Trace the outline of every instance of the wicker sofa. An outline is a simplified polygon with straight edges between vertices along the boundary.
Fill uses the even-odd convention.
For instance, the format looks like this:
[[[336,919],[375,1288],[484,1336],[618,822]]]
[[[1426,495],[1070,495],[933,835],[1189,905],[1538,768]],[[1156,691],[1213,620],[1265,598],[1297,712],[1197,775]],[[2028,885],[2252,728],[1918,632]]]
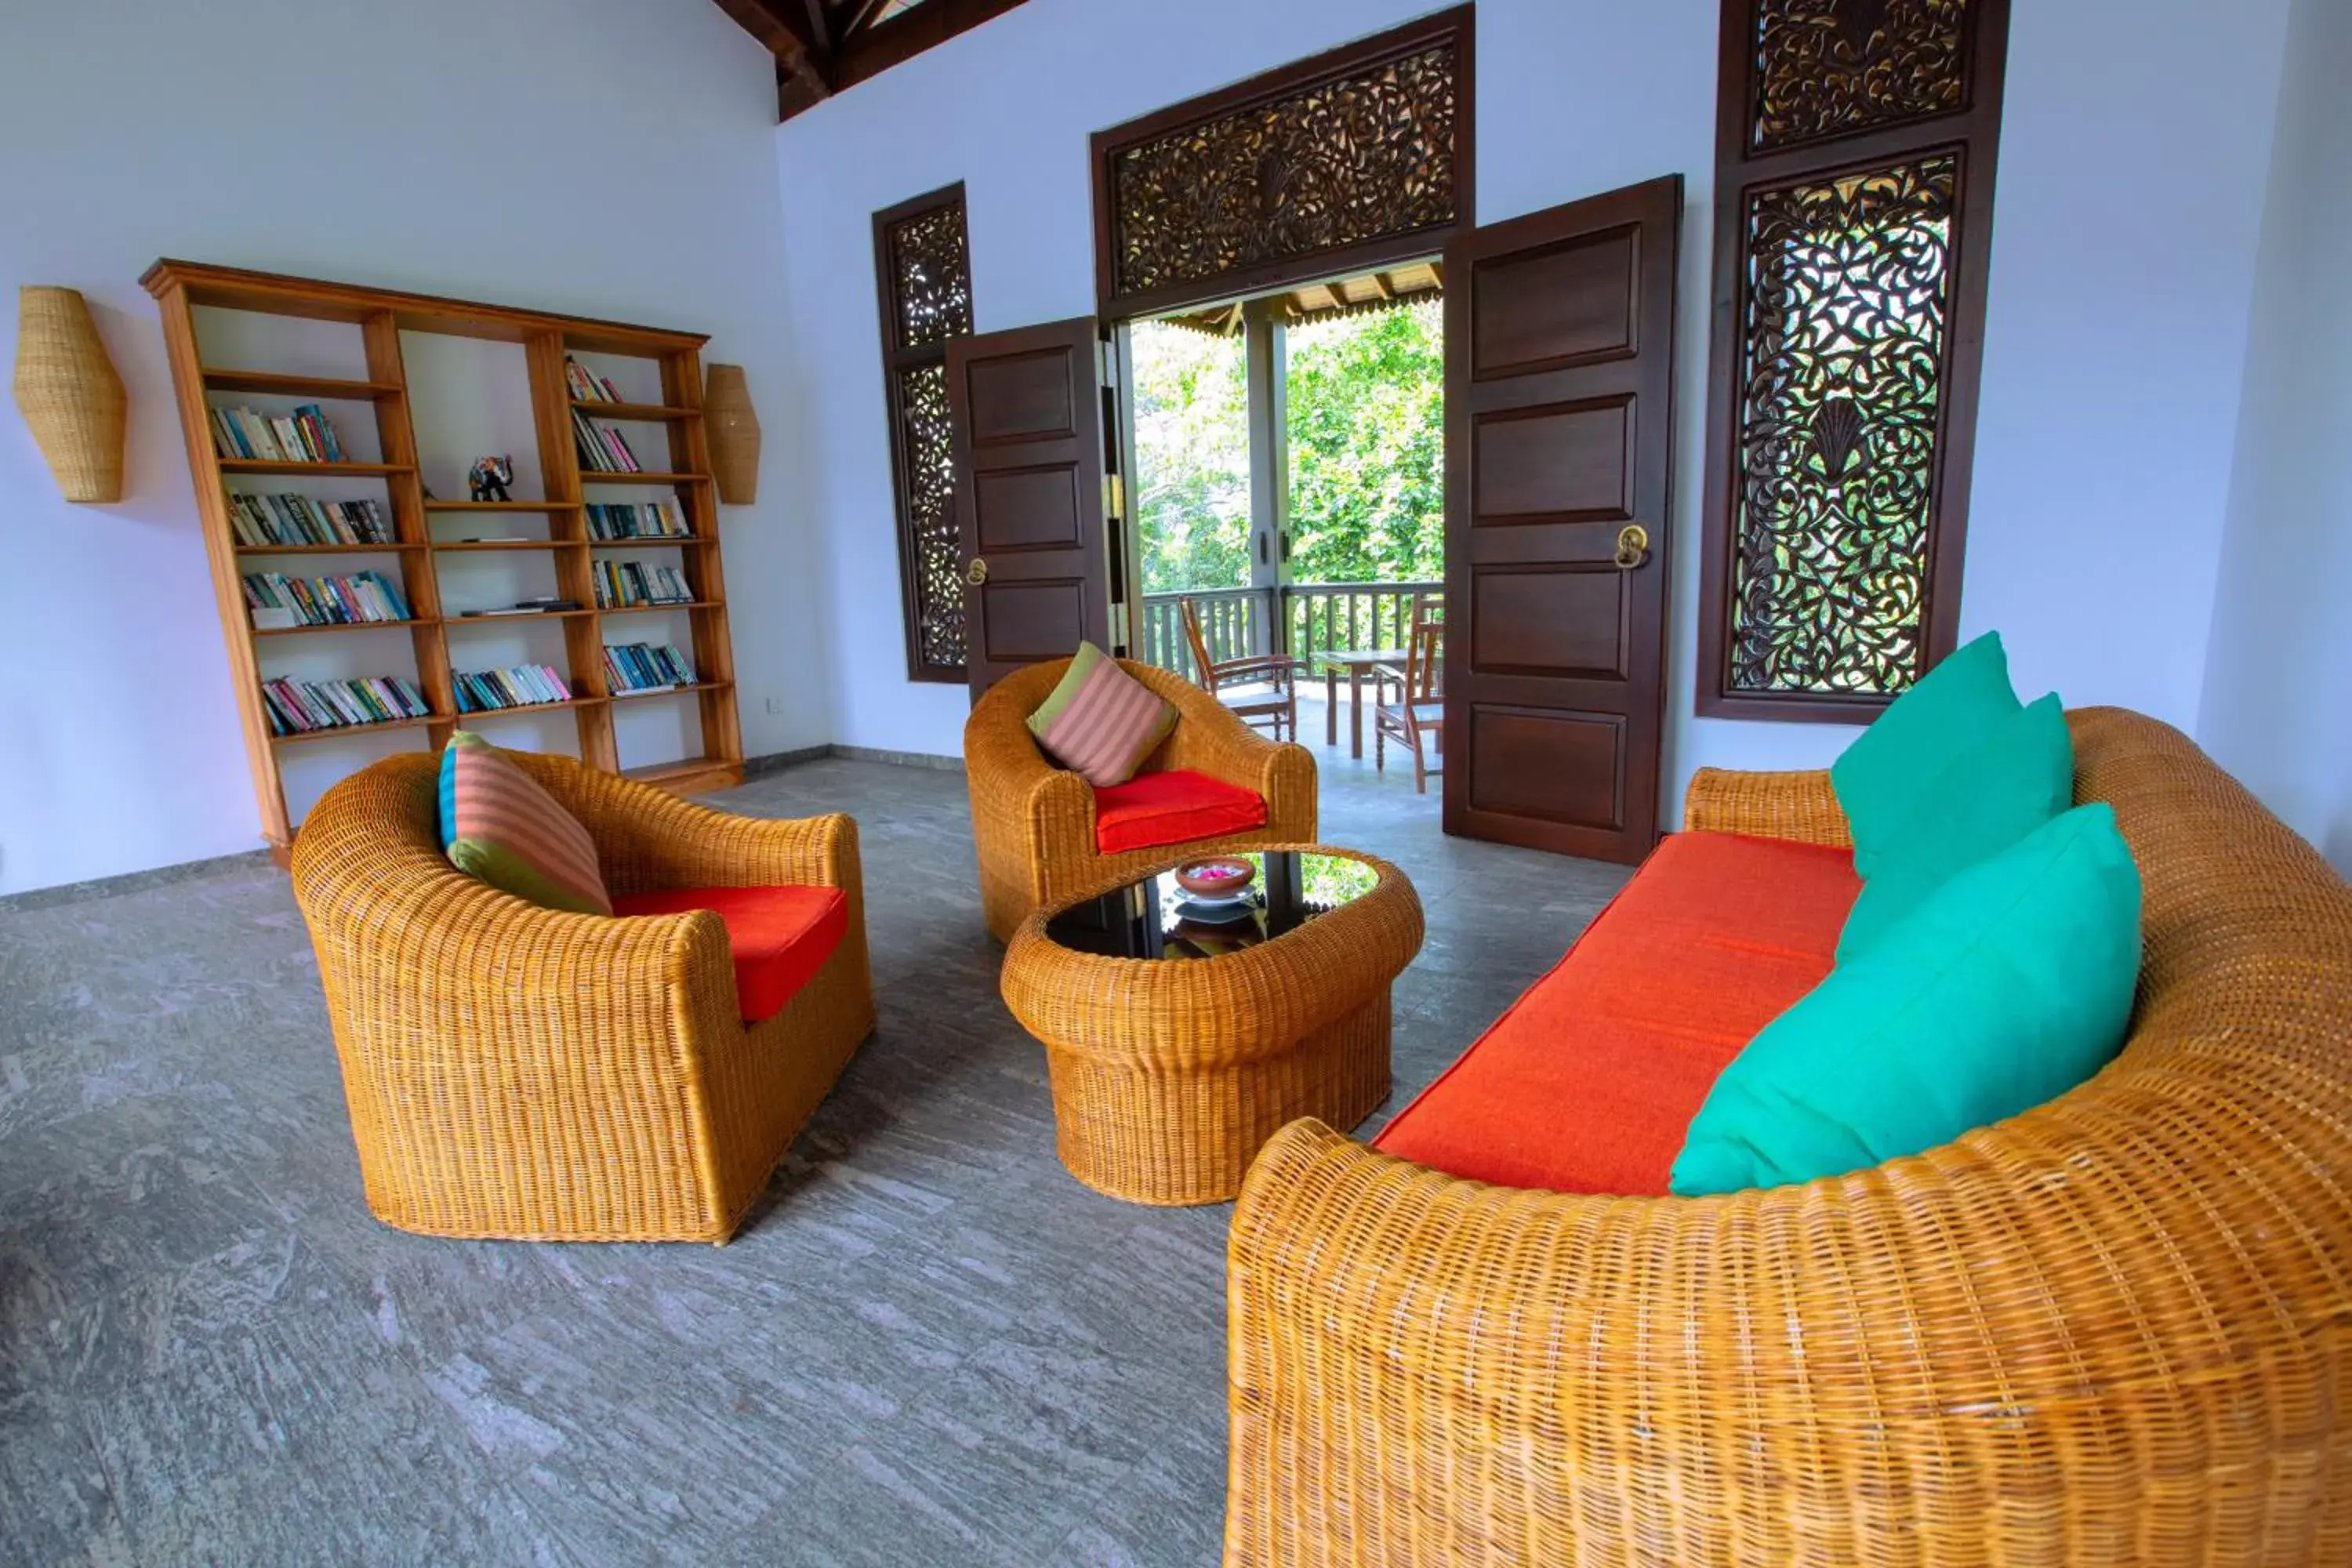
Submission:
[[[1053,764],[1039,749],[1024,721],[1046,700],[1070,662],[1057,659],[1024,667],[999,681],[977,700],[964,728],[964,751],[985,921],[992,934],[1007,942],[1030,911],[1144,874],[1178,852],[1168,845],[1108,855],[1097,849],[1097,793],[1085,778]],[[1264,826],[1187,843],[1181,849],[1211,852],[1316,840],[1317,778],[1313,754],[1297,743],[1276,743],[1259,736],[1207,692],[1171,672],[1122,659],[1119,666],[1180,710],[1178,721],[1166,741],[1143,763],[1141,774],[1184,769],[1257,793],[1266,805]]]
[[[1809,1184],[1705,1199],[1595,1197],[1478,1184],[1383,1155],[1306,1121],[1279,1132],[1253,1166],[1235,1210],[1229,1251],[1231,1461],[1227,1563],[2121,1564],[2352,1563],[2352,888],[2177,732],[2140,716],[2103,709],[2074,713],[2078,799],[2110,802],[2143,873],[2145,960],[2130,1039],[2107,1070],[2054,1102],[1914,1158]],[[1690,828],[1843,844],[1845,829],[1825,774],[1700,774],[1688,795]]]
[[[738,1016],[736,975],[721,917],[708,911],[620,919],[549,911],[455,870],[439,848],[436,757],[389,757],[337,784],[313,808],[293,847],[293,882],[319,957],[369,1205],[387,1224],[435,1235],[581,1240],[727,1240],[766,1184],[777,1161],[874,1025],[856,825],[844,816],[781,822],[727,816],[557,755],[508,752],[588,827],[613,892],[790,884],[839,888],[847,897],[846,927],[830,955],[776,1015],[748,1026]]]

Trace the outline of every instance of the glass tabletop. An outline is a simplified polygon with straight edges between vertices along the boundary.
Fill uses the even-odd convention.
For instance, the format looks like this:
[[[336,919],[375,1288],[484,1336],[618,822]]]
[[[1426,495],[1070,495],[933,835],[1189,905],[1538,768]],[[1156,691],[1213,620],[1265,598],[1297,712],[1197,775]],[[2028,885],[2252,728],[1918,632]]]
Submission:
[[[1207,958],[1241,951],[1279,936],[1370,891],[1379,881],[1374,865],[1349,854],[1313,851],[1272,851],[1194,858],[1175,863],[1111,892],[1068,908],[1049,918],[1045,934],[1057,944],[1076,951],[1122,957],[1180,959]]]

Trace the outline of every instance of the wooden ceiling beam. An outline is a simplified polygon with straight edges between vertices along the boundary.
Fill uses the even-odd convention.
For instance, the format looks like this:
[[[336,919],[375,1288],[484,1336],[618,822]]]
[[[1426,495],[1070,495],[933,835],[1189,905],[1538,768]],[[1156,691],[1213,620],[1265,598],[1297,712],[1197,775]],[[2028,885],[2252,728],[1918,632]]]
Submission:
[[[919,5],[845,37],[833,78],[835,90],[842,90],[1018,6],[1024,0],[925,0]]]
[[[1018,6],[1024,0],[927,0],[884,20],[874,21],[883,0],[860,0],[829,6],[825,0],[715,0],[719,7],[778,58],[780,119],[788,119],[832,95]]]
[[[831,33],[818,0],[716,0],[721,10],[777,58],[780,121],[829,97],[834,89],[834,62]]]

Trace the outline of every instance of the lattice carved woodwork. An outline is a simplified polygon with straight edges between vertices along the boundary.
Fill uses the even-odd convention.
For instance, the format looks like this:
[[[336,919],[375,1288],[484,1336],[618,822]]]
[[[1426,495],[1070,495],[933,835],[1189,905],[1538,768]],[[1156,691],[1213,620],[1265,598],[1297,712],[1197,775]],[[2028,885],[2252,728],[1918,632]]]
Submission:
[[[1469,16],[1465,6],[1096,136],[1097,223],[1103,235],[1099,294],[1106,316],[1199,302],[1278,284],[1328,276],[1323,258],[1365,264],[1435,251],[1470,210]]]
[[[1748,261],[1740,410],[1731,683],[1738,690],[1882,693],[1904,689],[1921,673],[1937,446],[1948,338],[1952,226],[1959,160],[1948,154],[1874,171],[1759,193],[1750,199],[1745,245]]]
[[[971,298],[964,213],[960,202],[908,217],[889,228],[887,246],[894,296],[893,317],[898,347],[908,348],[943,344],[950,339],[972,332]]]
[[[954,495],[946,358],[948,342],[973,331],[973,302],[962,187],[956,185],[877,215],[875,223],[877,274],[898,511],[904,623],[909,679],[961,682],[965,678],[966,643],[960,539]]]
[[[899,455],[906,491],[907,541],[912,555],[915,657],[924,667],[960,670],[965,662],[965,633],[958,525],[954,509],[952,457],[946,369],[943,362],[908,366],[898,373]]]
[[[1749,132],[1750,147],[1764,151],[1957,111],[1968,101],[1967,0],[1760,0],[1756,8],[1754,109]]]
[[[1717,296],[1734,304],[1717,317],[1712,352],[1698,707],[1708,715],[1858,721],[1915,683],[1956,642],[2009,0],[1726,0],[1721,36],[1716,214]]]

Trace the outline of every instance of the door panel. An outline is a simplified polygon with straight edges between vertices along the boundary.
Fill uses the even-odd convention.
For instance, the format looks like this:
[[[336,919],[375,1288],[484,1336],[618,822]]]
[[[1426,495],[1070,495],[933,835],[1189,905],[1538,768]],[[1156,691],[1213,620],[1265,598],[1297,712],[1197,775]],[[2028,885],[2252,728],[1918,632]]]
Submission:
[[[1673,334],[1682,181],[1675,175],[1463,234],[1446,250],[1447,585],[1455,654],[1446,671],[1444,827],[1448,832],[1602,858],[1636,861],[1654,845],[1657,824],[1669,566]],[[1645,531],[1644,547],[1620,564],[1621,530]]]
[[[956,500],[966,573],[967,668],[974,696],[1021,665],[1070,655],[1083,638],[1109,648],[1109,583],[1104,502],[1106,469],[1097,332],[1091,318],[955,340],[949,344],[947,363]]]

